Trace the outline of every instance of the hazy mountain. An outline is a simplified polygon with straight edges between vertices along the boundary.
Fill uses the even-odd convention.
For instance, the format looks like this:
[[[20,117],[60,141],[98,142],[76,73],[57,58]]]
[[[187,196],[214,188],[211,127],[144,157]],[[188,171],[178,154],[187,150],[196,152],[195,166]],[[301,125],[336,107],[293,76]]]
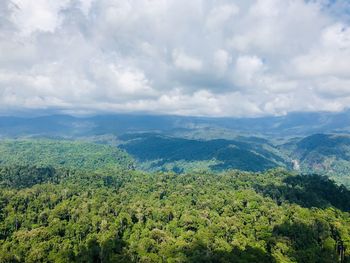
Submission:
[[[121,147],[138,160],[145,170],[173,170],[178,172],[200,168],[216,170],[237,169],[252,171],[261,171],[279,166],[292,168],[290,163],[294,163],[294,168],[299,169],[304,172],[315,172],[325,174],[350,186],[350,139],[346,134],[350,132],[350,111],[340,113],[295,113],[278,117],[248,118],[217,118],[166,116],[136,115],[107,115],[83,117],[75,117],[67,115],[54,115],[28,118],[24,117],[0,117],[0,137],[41,137],[88,138],[101,143],[107,142],[114,145],[122,144]]]
[[[77,136],[110,134],[122,134],[128,132],[159,132],[171,134],[186,134],[196,131],[199,137],[220,137],[220,134],[226,134],[259,135],[277,137],[285,136],[308,135],[319,133],[337,133],[350,131],[350,111],[347,111],[339,113],[292,113],[285,116],[273,117],[249,118],[218,118],[196,117],[166,116],[138,115],[102,115],[86,117],[76,117],[65,115],[55,115],[29,118],[23,117],[0,117],[0,135],[5,136],[37,135],[56,136]]]

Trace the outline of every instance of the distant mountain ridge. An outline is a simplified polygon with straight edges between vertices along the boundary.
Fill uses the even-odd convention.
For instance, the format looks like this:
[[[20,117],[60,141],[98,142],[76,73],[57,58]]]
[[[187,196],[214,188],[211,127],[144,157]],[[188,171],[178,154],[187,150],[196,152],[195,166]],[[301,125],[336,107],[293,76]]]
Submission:
[[[0,136],[42,135],[53,136],[79,136],[109,134],[121,134],[129,132],[151,132],[174,133],[183,133],[187,131],[201,130],[212,133],[216,131],[249,135],[276,136],[304,136],[319,133],[345,133],[350,132],[350,110],[338,113],[319,112],[317,113],[291,113],[285,116],[252,118],[220,118],[196,117],[139,115],[126,114],[104,115],[99,115],[87,117],[75,117],[68,115],[52,115],[28,118],[24,117],[0,117]]]
[[[350,187],[350,110],[339,113],[295,113],[277,117],[251,118],[216,118],[168,116],[134,115],[121,114],[117,115],[105,115],[85,117],[75,117],[67,115],[53,115],[27,118],[23,117],[0,117],[0,138],[33,138],[80,139],[92,142],[105,143],[122,148],[139,161],[142,169],[155,171],[164,170],[172,170],[176,172],[189,171],[197,168],[215,170],[237,169],[249,171],[264,171],[268,169],[278,167],[293,168],[304,173],[318,173],[326,175]]]

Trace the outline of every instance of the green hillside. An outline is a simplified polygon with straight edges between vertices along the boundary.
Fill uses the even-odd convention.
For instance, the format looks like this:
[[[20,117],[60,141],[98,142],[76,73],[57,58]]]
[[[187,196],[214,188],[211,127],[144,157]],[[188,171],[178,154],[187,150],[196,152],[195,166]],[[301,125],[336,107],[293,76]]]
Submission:
[[[8,140],[0,142],[0,262],[211,262],[266,262],[325,263],[350,262],[350,190],[326,177],[317,175],[299,175],[280,169],[269,170],[263,173],[244,172],[236,170],[216,171],[212,168],[226,162],[209,161],[211,170],[185,173],[163,172],[149,173],[134,170],[134,163],[127,153],[115,147],[85,142],[31,139],[27,140]],[[149,135],[138,136],[128,134],[124,139],[123,147],[133,145],[140,150],[139,160],[147,161],[150,155],[154,160],[162,156],[163,167],[174,162],[191,166],[194,161],[207,163],[206,159],[214,152],[218,157],[220,152],[226,156],[234,156],[228,149],[239,149],[238,155],[248,165],[262,165],[251,157],[253,153],[258,156],[264,154],[272,160],[279,160],[274,147],[264,140],[223,140],[201,141]],[[303,147],[310,151],[315,148],[311,141],[298,141],[289,147]],[[244,150],[250,152],[242,156]]]
[[[18,164],[42,167],[50,166],[74,169],[101,170],[108,169],[128,169],[133,167],[133,161],[125,152],[115,147],[99,144],[75,141],[54,140],[36,139],[28,139],[24,140],[4,140],[0,141],[0,165],[11,165]]]
[[[345,185],[350,186],[350,136],[346,135],[317,134],[283,145],[282,150],[286,151],[291,158],[298,161],[301,171],[307,173],[312,172],[326,175]]]
[[[148,170],[161,170],[186,171],[190,168],[205,168],[217,171],[222,171],[228,169],[237,169],[247,171],[263,171],[277,167],[287,167],[288,165],[279,154],[276,148],[265,140],[252,140],[248,141],[241,138],[241,140],[226,140],[222,139],[210,140],[199,140],[171,137],[154,134],[129,134],[118,137],[126,142],[119,147],[124,149],[131,155],[138,160],[142,167]]]

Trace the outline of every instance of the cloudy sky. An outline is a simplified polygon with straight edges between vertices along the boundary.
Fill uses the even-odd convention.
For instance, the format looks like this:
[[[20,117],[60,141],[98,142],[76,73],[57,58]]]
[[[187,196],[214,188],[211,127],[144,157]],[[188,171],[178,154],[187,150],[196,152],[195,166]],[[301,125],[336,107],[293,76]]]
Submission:
[[[247,116],[280,115],[295,111],[341,111],[350,105],[350,1],[346,0],[190,0],[0,0],[0,114],[22,111],[45,111],[77,114],[115,112],[140,112],[162,114],[217,116]]]

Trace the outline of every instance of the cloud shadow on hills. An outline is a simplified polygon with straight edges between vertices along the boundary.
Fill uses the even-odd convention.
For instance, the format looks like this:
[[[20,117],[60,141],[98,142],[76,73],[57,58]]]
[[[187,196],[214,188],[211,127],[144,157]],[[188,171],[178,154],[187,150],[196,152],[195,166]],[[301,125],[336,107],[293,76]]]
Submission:
[[[254,185],[255,190],[260,193],[273,199],[279,204],[286,201],[300,205],[300,206],[308,208],[315,207],[323,209],[329,207],[334,207],[344,212],[350,212],[350,191],[343,185],[338,185],[333,181],[327,177],[315,174],[308,175],[304,175],[290,176],[285,178],[282,185],[271,184],[267,185],[260,185],[258,184]]]

